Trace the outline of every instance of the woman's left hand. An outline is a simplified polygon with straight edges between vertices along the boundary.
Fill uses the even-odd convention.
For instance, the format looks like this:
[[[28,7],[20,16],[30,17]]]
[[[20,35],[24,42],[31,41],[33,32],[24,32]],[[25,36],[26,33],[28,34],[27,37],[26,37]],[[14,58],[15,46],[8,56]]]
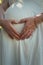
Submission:
[[[30,18],[25,18],[20,20],[19,23],[25,23],[24,29],[22,30],[21,34],[20,39],[22,39],[22,40],[30,37],[35,29],[36,27],[34,20],[34,18],[32,17]]]

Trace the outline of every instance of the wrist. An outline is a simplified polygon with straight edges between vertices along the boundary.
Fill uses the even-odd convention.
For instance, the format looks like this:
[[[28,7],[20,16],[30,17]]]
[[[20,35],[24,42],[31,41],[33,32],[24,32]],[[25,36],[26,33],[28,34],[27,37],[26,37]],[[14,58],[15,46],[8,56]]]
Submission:
[[[41,20],[42,22],[43,20],[43,14],[42,12],[40,16]]]
[[[43,13],[39,13],[41,14],[36,15],[36,19],[37,17],[41,23],[43,20]]]
[[[34,20],[36,24],[37,25],[41,23],[42,23],[43,19],[43,14],[39,14],[35,16],[34,19]]]

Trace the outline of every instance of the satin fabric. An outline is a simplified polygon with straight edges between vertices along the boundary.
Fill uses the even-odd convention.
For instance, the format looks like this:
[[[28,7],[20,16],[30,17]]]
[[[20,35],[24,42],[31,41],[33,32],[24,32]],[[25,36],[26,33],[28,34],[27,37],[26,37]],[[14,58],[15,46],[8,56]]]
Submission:
[[[7,32],[3,31],[2,36],[3,41],[2,54],[2,65],[43,65],[43,24],[40,24],[36,30],[30,38],[28,39],[18,41],[14,39],[15,40],[10,39],[6,33]]]
[[[39,25],[38,26],[34,32],[33,33],[31,37],[27,39],[23,40],[19,40],[19,41],[15,39],[13,40],[9,37],[7,33],[2,29],[1,31],[2,37],[2,65],[43,65],[43,23],[42,23]],[[16,6],[16,4],[12,9],[12,4],[9,9],[8,7],[8,9],[5,13],[5,18],[7,19],[11,19],[9,18],[14,19],[15,19],[19,20],[23,18],[33,16],[41,12],[42,12],[39,6],[33,2],[28,2],[26,3],[25,1],[25,5],[24,3],[23,8],[21,8],[21,9]],[[19,26],[16,26],[15,29],[17,27],[18,29],[19,27],[20,26],[21,28],[22,30],[22,24],[21,26],[19,25]],[[34,6],[35,6],[35,7],[34,8]],[[37,9],[37,10],[36,11],[36,9]],[[20,29],[19,30],[20,32]]]

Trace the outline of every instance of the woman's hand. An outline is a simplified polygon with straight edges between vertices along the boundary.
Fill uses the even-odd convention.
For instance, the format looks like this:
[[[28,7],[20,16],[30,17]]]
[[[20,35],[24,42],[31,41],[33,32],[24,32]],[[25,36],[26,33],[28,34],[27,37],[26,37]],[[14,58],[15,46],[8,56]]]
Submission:
[[[16,21],[15,20],[11,21],[13,20],[4,20],[4,19],[0,21],[1,23],[1,25],[11,38],[14,39],[15,38],[19,40],[20,36],[19,33],[17,33],[15,29],[14,29],[12,25],[13,25],[14,22],[16,25]]]
[[[37,27],[37,25],[43,22],[43,13],[41,13],[33,17],[21,19],[19,22],[20,23],[25,23],[24,29],[22,31],[21,35],[21,39],[29,38],[32,34],[33,32]]]
[[[19,23],[25,23],[24,29],[22,30],[21,35],[21,39],[25,39],[30,37],[35,29],[36,27],[34,20],[34,18],[32,17],[30,18],[25,18],[19,21]]]

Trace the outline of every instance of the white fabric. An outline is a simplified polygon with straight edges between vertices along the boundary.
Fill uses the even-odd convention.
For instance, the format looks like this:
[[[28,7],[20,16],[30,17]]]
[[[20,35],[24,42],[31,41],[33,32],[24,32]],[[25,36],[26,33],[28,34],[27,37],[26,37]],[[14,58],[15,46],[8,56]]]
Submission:
[[[12,40],[3,29],[2,32],[2,43],[3,41],[2,46],[2,65],[43,65],[43,23],[41,24],[40,24],[31,37],[27,39],[18,41],[16,39]],[[26,2],[23,6],[22,8],[19,8],[15,5],[12,9],[12,5],[5,13],[5,18],[10,19],[10,18],[19,20],[19,19],[27,17],[33,16],[38,13],[41,12],[41,11],[38,5],[37,5],[33,2]],[[18,26],[16,27],[19,28]],[[19,29],[19,30],[20,30],[21,29]]]

